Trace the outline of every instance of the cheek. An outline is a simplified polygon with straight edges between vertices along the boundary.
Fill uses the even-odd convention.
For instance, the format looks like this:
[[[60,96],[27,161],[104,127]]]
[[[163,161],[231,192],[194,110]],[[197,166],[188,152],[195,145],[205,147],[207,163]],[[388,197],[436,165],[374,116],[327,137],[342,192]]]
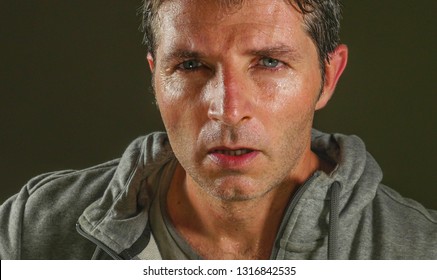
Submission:
[[[177,120],[180,118],[181,110],[174,110],[179,107],[176,105],[181,103],[181,87],[174,81],[157,76],[155,79],[155,84],[154,86],[155,90],[156,100],[161,116],[163,122],[170,137],[174,130],[178,127]]]
[[[257,104],[262,107],[264,112],[271,115],[275,113],[278,120],[291,121],[299,119],[300,115],[305,112],[313,110],[318,96],[318,89],[314,85],[315,83],[309,77],[288,72],[283,75],[278,75],[275,77],[259,77],[256,81],[261,94],[258,95]]]
[[[169,107],[180,102],[183,96],[185,86],[183,82],[171,76],[167,76],[163,73],[159,73],[155,78],[155,88],[157,95],[157,100],[159,103],[160,107]]]
[[[199,98],[196,89],[186,81],[171,77],[156,79],[155,88],[156,98],[163,122],[170,137],[173,138],[190,138],[198,129],[200,121],[200,111],[202,107],[199,103]]]
[[[313,117],[318,93],[318,89],[309,78],[296,75],[288,75],[288,76],[275,79],[265,79],[260,88],[265,94],[263,99],[258,102],[262,105],[259,112],[263,114],[262,119],[271,143],[276,143],[276,147],[272,151],[275,156],[284,160],[293,159],[300,155],[310,134],[313,121]]]

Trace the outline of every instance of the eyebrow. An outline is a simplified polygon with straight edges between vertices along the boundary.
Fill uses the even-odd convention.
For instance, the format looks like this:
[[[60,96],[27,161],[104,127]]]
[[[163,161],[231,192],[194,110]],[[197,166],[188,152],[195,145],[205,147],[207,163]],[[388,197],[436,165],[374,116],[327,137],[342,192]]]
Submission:
[[[289,47],[291,46],[281,44],[281,45],[254,50],[249,51],[250,54],[263,57],[287,57],[295,61],[297,61],[301,59],[301,55],[295,48]]]
[[[254,56],[265,57],[287,57],[295,61],[299,61],[301,58],[301,56],[296,49],[284,44],[280,44],[280,45],[258,49],[253,49],[246,52],[246,53]],[[166,65],[176,60],[192,59],[196,59],[207,56],[202,52],[183,49],[177,49],[164,56],[163,61],[165,65]]]
[[[171,52],[168,54],[164,56],[163,60],[165,65],[171,62],[176,60],[193,59],[194,59],[206,56],[202,53],[197,51],[193,51],[182,49],[175,49],[177,50]]]

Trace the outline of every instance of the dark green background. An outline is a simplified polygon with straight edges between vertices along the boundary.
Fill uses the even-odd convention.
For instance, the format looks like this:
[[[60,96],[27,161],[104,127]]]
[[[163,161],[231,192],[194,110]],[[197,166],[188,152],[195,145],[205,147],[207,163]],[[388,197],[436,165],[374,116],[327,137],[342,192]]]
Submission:
[[[40,173],[56,170],[84,168],[120,156],[126,146],[137,136],[162,128],[150,91],[145,49],[141,44],[142,36],[138,30],[140,18],[136,16],[141,1],[114,0],[98,1],[61,1],[57,0],[11,1],[1,0],[0,5],[0,105],[1,115],[0,162],[1,178],[0,203],[17,191],[30,178]],[[436,132],[436,52],[437,0],[412,1],[384,0],[345,1],[342,40],[350,47],[350,58],[348,67],[329,106],[316,115],[316,127],[326,131],[360,135],[367,144],[368,149],[379,162],[385,172],[384,183],[432,208],[437,208],[437,196],[435,164],[436,154],[435,142]]]

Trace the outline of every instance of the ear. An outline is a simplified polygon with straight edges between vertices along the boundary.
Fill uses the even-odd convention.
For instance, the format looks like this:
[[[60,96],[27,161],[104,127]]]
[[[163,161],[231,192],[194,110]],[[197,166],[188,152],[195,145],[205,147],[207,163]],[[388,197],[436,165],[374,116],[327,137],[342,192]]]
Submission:
[[[147,54],[147,60],[151,71],[153,74],[155,66],[154,59],[151,53],[149,51]]]
[[[338,81],[346,66],[348,58],[348,49],[346,45],[341,44],[330,54],[329,59],[330,57],[329,63],[325,63],[325,80],[322,91],[321,95],[318,100],[316,104],[316,110],[318,110],[326,106],[326,105],[331,98],[333,94]]]

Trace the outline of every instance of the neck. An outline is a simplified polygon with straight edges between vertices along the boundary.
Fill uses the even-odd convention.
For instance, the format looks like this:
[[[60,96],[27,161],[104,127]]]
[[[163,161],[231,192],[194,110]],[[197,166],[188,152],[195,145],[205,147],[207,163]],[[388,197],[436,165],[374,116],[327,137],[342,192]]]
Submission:
[[[176,229],[202,257],[218,259],[223,258],[228,259],[232,258],[243,259],[266,259],[270,257],[271,251],[288,202],[299,185],[304,183],[309,176],[321,165],[316,155],[308,163],[307,172],[301,176],[286,181],[262,196],[248,200],[238,201],[225,201],[211,195],[196,183],[187,175],[182,167],[178,165],[167,196],[167,201],[169,215]]]

